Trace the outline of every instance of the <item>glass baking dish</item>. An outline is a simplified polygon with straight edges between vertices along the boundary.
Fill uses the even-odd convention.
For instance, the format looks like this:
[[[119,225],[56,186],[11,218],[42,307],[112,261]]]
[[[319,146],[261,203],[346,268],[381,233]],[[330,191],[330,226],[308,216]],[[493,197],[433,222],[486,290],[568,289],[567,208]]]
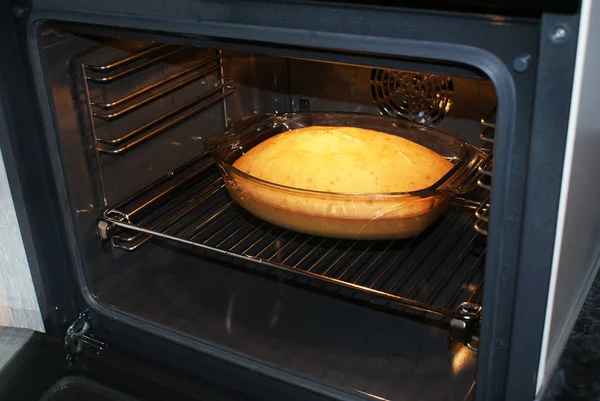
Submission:
[[[449,204],[450,196],[464,194],[475,187],[478,168],[487,158],[486,153],[450,134],[431,127],[392,117],[352,113],[291,113],[262,115],[247,117],[230,125],[223,133],[210,138],[206,142],[207,149],[214,157],[230,196],[241,206],[254,215],[273,224],[303,233],[341,239],[397,239],[415,236],[422,232],[444,212]],[[247,174],[233,167],[234,162],[251,148],[273,136],[291,130],[311,126],[330,126],[363,128],[400,136],[428,148],[449,160],[454,166],[432,186],[417,191],[393,193],[333,193],[294,188],[266,181]]]

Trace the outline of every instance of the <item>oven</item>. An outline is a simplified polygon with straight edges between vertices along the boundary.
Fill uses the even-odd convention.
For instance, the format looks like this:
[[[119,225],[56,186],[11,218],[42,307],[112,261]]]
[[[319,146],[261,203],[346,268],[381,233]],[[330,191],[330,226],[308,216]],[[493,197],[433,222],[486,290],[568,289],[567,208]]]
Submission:
[[[598,100],[597,51],[593,46],[600,8],[591,1],[537,5],[468,2],[394,5],[343,1],[109,1],[34,0],[2,5],[1,147],[47,332],[64,340],[65,363],[75,367],[90,354],[100,358],[116,349],[180,371],[182,375],[237,389],[248,399],[522,400],[540,398],[598,267],[599,208],[597,168],[598,130],[593,122],[594,104]],[[408,121],[445,131],[478,148],[485,156],[474,172],[472,189],[452,197],[447,210],[426,231],[407,239],[358,240],[321,237],[275,226],[245,211],[230,197],[206,141],[252,116],[355,113]]]

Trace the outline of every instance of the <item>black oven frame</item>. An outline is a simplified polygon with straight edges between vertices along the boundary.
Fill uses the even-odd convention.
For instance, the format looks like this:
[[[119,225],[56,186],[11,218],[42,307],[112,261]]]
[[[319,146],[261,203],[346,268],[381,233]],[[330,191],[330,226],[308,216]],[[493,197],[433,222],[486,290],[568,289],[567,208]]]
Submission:
[[[288,389],[307,384],[271,369],[265,369],[216,349],[187,348],[193,343],[140,327],[141,323],[109,310],[94,299],[77,273],[79,263],[69,213],[70,207],[61,178],[58,149],[54,140],[51,109],[43,86],[36,31],[41,21],[51,20],[124,29],[139,38],[168,38],[170,42],[229,47],[260,52],[323,57],[346,57],[346,52],[357,52],[362,58],[381,53],[396,58],[408,68],[452,72],[457,65],[469,67],[474,74],[486,74],[495,84],[498,96],[497,133],[490,234],[488,244],[484,305],[477,377],[476,400],[514,400],[534,397],[550,274],[568,118],[575,54],[579,15],[542,13],[541,17],[527,18],[414,10],[354,4],[315,2],[174,1],[168,2],[145,1],[36,0],[3,5],[0,11],[0,54],[11,54],[0,62],[1,109],[0,114],[0,143],[46,329],[61,336],[82,308],[88,308],[96,337],[140,353],[156,350],[154,357],[169,363],[179,362],[191,369],[212,366],[213,375],[229,368],[248,378],[248,367]],[[526,71],[518,72],[514,65],[516,58],[529,55]],[[314,386],[309,391],[344,398],[334,390]],[[566,28],[566,40],[557,40],[552,34],[556,27]]]

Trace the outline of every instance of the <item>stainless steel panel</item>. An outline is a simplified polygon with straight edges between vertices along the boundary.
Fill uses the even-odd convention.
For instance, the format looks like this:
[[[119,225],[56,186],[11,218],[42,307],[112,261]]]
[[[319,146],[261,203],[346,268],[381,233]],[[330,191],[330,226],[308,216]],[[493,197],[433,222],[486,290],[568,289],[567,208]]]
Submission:
[[[600,81],[597,76],[600,69],[600,47],[597,40],[600,36],[600,3],[588,0],[582,2],[582,9],[575,69],[575,76],[566,148],[556,237],[544,335],[537,387],[539,393],[556,364],[599,267],[600,257],[600,128],[597,117],[600,101]]]
[[[12,328],[13,327],[6,327],[0,326],[0,371],[12,361],[15,356],[25,345],[30,339],[34,333],[32,330]]]
[[[6,175],[2,154],[0,152],[0,333],[2,325],[27,328],[43,331],[44,325],[35,291],[29,266],[25,253],[11,193]],[[2,357],[2,350],[0,354],[0,366]]]

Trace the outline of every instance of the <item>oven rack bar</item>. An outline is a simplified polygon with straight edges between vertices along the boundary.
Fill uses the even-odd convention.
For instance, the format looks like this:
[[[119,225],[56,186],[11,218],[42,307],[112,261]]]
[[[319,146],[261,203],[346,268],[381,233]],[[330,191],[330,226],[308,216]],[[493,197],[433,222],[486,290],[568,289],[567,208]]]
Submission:
[[[495,140],[496,114],[496,106],[494,106],[481,118],[480,123],[483,127],[483,130],[480,134],[480,139],[485,143],[482,147],[483,150],[492,153]],[[491,168],[491,162],[489,167]]]
[[[438,318],[461,318],[458,307],[462,302],[469,301],[483,279],[483,270],[485,246],[481,236],[472,229],[475,218],[470,207],[455,206],[422,235],[410,239],[391,241],[357,241],[329,239],[301,234],[268,224],[252,216],[239,207],[229,198],[217,169],[210,157],[198,157],[189,164],[117,205],[104,213],[100,234],[118,249],[133,251],[154,238],[161,238],[196,247],[241,262],[249,262],[250,267],[289,273],[291,279],[309,278],[321,286],[331,286],[334,291],[351,290],[353,296],[367,296],[366,302],[384,302],[391,308],[406,308]]]
[[[479,138],[486,144],[482,147],[491,154],[493,151],[493,147],[495,139],[495,129],[496,107],[494,107],[480,120],[481,124],[484,128]],[[474,227],[477,232],[483,235],[488,235],[488,230],[490,206],[490,194],[486,198],[476,209],[475,214],[476,220]],[[490,157],[486,163],[479,167],[480,176],[477,182],[478,186],[491,193],[492,185],[492,177],[493,157]]]
[[[217,57],[210,58],[197,63],[190,67],[177,73],[171,75],[165,78],[131,93],[111,102],[91,102],[92,106],[97,106],[107,110],[111,109],[130,99],[140,96],[154,89],[188,74],[219,60],[221,56],[215,56]],[[100,114],[96,113],[95,116],[101,116]]]
[[[109,83],[123,78],[146,68],[168,58],[169,57],[182,52],[187,48],[179,47],[168,51],[143,62],[129,67],[110,75],[98,76],[87,76],[86,79],[91,82],[102,84]],[[99,67],[86,65],[86,69],[94,71],[99,71],[93,67]],[[120,68],[128,64],[133,60],[131,59],[126,63],[118,63]],[[139,59],[137,57],[133,62]],[[106,70],[101,71],[106,73]]]
[[[134,62],[150,54],[166,48],[170,45],[167,44],[162,44],[158,45],[153,45],[139,51],[129,56],[120,59],[110,63],[102,65],[88,65],[87,69],[91,71],[103,72],[107,72],[123,66]]]
[[[233,92],[233,81],[228,81],[224,84],[218,85],[213,89],[160,116],[112,141],[101,138],[97,139],[98,144],[97,148],[99,152],[114,155],[118,155],[130,150],[155,137],[167,131],[177,125],[189,119],[204,110],[217,103]],[[131,140],[125,144],[115,148],[107,148],[102,144],[121,144],[127,140]],[[138,133],[148,131],[143,135],[138,137]],[[159,125],[170,119],[172,119],[163,125]],[[147,129],[158,127],[149,131]],[[133,140],[129,139],[136,138]]]
[[[180,56],[186,51],[193,48],[168,45],[155,45],[103,65],[81,64],[86,102],[91,122],[91,129],[95,146],[97,152],[114,156],[123,154],[164,133],[195,116],[210,107],[221,102],[234,91],[234,81],[223,77],[223,63],[229,60],[219,52],[214,56],[196,60],[184,69],[171,71],[158,79],[154,79],[153,74],[146,74],[149,83],[140,88],[133,88],[124,94],[119,94],[116,98],[105,100],[111,97],[110,84],[126,77],[131,78],[143,77],[143,71],[152,66],[167,62],[171,56]],[[150,114],[152,118],[149,122],[142,116],[131,117],[137,127],[116,135],[112,132],[108,137],[102,133],[107,124],[120,120],[162,99],[168,103],[168,97],[191,86],[205,81],[207,77],[212,77],[215,85],[208,88],[202,87],[194,97],[168,110]],[[111,131],[118,132],[122,129],[118,127]],[[101,130],[98,121],[102,121]]]
[[[93,112],[93,116],[103,119],[107,121],[111,121],[122,117],[131,112],[139,109],[146,105],[163,97],[175,91],[201,79],[211,74],[220,70],[220,65],[203,71],[188,78],[172,86],[167,87],[156,93],[147,97],[140,101],[132,104],[117,111],[112,113],[105,113]],[[145,93],[165,83],[173,80],[184,74],[175,74],[162,81],[159,81],[159,85],[153,84],[126,96],[111,103],[91,104],[98,105],[105,109],[111,109],[113,105],[122,103],[126,99],[128,100],[135,96],[139,96],[140,92]],[[195,67],[183,71],[183,73],[188,73],[196,69]]]
[[[475,213],[476,221],[474,227],[476,231],[484,235],[488,235],[489,214],[490,206],[489,202],[490,198],[489,194],[476,210]]]

